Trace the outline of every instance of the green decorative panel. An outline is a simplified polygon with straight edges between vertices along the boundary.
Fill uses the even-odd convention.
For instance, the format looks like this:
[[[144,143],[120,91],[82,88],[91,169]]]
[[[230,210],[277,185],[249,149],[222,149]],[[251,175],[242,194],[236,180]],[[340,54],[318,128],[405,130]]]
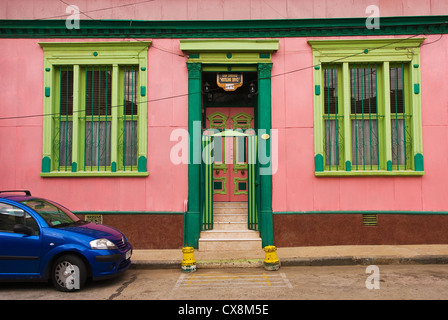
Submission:
[[[321,154],[317,154],[316,156],[315,154],[315,171],[318,172],[323,172],[324,170],[323,156]]]
[[[50,157],[47,156],[42,159],[42,172],[50,172],[51,170],[51,161]]]
[[[423,155],[419,153],[414,156],[415,167],[415,171],[424,171],[424,168]]]

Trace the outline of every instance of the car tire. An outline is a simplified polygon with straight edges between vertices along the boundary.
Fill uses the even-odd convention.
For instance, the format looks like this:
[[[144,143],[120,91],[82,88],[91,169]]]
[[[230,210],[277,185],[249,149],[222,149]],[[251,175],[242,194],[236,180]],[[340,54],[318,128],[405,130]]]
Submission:
[[[84,286],[86,279],[86,268],[85,264],[81,258],[77,256],[73,255],[64,255],[56,259],[53,265],[51,277],[54,286],[57,290],[65,292],[73,292],[79,290]]]

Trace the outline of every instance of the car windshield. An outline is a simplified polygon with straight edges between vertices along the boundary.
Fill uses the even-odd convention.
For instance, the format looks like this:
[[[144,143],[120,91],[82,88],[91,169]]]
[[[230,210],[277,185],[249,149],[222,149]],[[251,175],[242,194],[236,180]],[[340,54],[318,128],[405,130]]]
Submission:
[[[32,200],[27,200],[21,202],[35,211],[45,220],[50,227],[60,227],[70,225],[82,221],[67,209],[54,203],[41,199],[34,199]]]

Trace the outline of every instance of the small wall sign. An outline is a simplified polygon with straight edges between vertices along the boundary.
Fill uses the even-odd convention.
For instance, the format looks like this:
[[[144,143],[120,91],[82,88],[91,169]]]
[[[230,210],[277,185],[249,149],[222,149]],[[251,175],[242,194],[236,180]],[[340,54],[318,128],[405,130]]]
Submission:
[[[235,90],[243,85],[243,74],[239,73],[218,73],[217,76],[217,85],[221,88],[222,88],[226,91],[235,91]]]

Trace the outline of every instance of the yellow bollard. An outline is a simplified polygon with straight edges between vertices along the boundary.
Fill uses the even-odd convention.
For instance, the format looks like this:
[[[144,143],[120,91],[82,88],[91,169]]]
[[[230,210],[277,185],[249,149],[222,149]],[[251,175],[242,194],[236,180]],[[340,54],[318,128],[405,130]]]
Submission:
[[[196,262],[194,258],[194,248],[192,247],[185,247],[182,249],[183,255],[183,259],[181,264],[181,268],[183,272],[195,272],[196,270]]]
[[[266,246],[264,249],[265,253],[265,257],[264,264],[265,269],[271,271],[275,271],[279,270],[280,266],[280,262],[276,254],[276,247],[274,246]]]

